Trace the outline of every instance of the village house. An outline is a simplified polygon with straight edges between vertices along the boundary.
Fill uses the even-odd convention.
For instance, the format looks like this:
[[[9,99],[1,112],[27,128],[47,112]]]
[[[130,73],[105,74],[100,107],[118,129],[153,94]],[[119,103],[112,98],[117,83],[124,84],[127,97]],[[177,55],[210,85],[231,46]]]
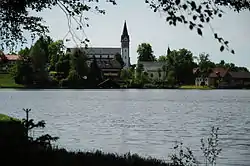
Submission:
[[[7,72],[10,67],[15,63],[16,63],[16,61],[20,59],[20,56],[18,55],[8,55],[10,54],[5,55],[1,50],[0,53],[0,70],[3,72]]]
[[[138,61],[137,66],[137,68],[140,63],[143,67],[143,72],[146,73],[147,73],[148,77],[149,78],[153,80],[164,80],[166,77],[166,73],[163,69],[163,67],[165,64],[165,62],[159,62],[155,61],[151,62],[147,61]]]
[[[213,68],[206,76],[202,76],[200,73],[199,69],[197,68],[194,69],[193,72],[196,76],[195,81],[195,85],[198,86],[205,86],[224,87],[229,87],[227,88],[234,87],[243,87],[250,86],[250,72],[242,71],[234,72],[224,68],[219,67],[217,68]]]
[[[99,68],[100,68],[102,73],[103,79],[106,79],[111,78],[113,80],[118,80],[120,77],[120,72],[122,68],[121,64],[116,60],[114,59],[96,59],[97,64]]]

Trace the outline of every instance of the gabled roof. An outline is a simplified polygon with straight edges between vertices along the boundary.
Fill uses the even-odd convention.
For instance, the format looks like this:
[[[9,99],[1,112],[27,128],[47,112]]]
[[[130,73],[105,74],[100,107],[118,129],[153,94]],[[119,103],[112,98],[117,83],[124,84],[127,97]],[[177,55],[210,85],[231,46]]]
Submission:
[[[5,55],[8,60],[11,61],[15,61],[21,58],[20,57],[19,55]]]
[[[166,64],[165,62],[151,61],[138,61],[138,64],[136,65],[141,64],[142,64],[144,68],[145,71],[153,71],[153,70],[157,71],[159,69],[163,70],[162,69],[163,65],[167,65]]]
[[[250,79],[250,72],[229,72],[230,75],[234,78],[239,78],[240,79],[245,78]]]
[[[218,77],[218,75],[221,77],[225,77],[229,70],[229,69],[222,68],[220,67],[215,67],[217,68],[212,68],[212,71],[209,75],[209,77],[214,77],[212,78],[217,77]]]
[[[4,55],[3,52],[0,52],[0,61],[2,61],[4,59],[8,61],[15,61],[20,59],[20,56],[18,55],[11,55],[7,54],[9,55]]]
[[[98,65],[100,69],[120,69],[122,68],[121,65],[117,60],[113,59],[109,60],[111,59],[96,59],[97,65]]]

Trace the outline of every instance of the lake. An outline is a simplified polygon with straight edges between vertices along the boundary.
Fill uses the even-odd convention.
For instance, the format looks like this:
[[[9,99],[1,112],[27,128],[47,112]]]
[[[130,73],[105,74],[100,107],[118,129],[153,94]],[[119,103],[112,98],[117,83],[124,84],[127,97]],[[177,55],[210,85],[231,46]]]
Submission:
[[[200,139],[208,136],[212,126],[219,127],[220,148],[223,148],[217,164],[222,166],[227,165],[250,165],[250,91],[245,90],[135,90],[128,90],[21,90],[0,90],[0,109],[2,113],[21,118],[26,117],[22,108],[31,108],[32,110],[30,117],[36,120],[45,120],[47,124],[46,133],[50,133],[54,136],[59,136],[60,138],[57,144],[62,147],[72,150],[83,150],[90,151],[99,149],[108,152],[115,152],[123,154],[127,152],[136,153],[143,156],[149,156],[156,157],[160,159],[167,159],[169,154],[173,153],[176,141],[182,141],[186,147],[190,147],[202,162],[200,147],[201,147]],[[41,134],[42,131],[35,131],[34,135]]]

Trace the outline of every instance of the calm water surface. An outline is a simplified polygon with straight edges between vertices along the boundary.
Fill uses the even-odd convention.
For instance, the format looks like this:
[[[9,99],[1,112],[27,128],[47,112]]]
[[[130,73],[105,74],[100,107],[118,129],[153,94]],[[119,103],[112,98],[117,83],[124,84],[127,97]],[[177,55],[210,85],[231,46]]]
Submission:
[[[68,149],[75,150],[93,150],[100,149],[106,152],[113,152],[124,153],[128,152],[137,153],[144,156],[151,156],[163,159],[167,159],[168,155],[174,152],[173,148],[176,141],[182,141],[186,146],[191,147],[198,156],[200,155],[200,139],[207,136],[212,126],[220,127],[219,135],[221,143],[222,152],[218,161],[218,165],[250,165],[250,91],[236,90],[215,90],[211,91],[187,90],[114,90],[106,91],[88,90],[84,91],[72,90],[48,90],[34,91],[0,90],[0,109],[2,113],[21,118],[25,115],[21,108],[31,108],[32,112],[31,117],[37,120],[44,120],[48,123],[46,131],[60,137],[58,144]]]

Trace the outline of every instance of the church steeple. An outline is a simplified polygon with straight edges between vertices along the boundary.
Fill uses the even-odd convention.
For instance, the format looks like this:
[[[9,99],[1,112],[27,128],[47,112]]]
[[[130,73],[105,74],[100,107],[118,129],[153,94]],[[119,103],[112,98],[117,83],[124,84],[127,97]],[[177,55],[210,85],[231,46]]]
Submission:
[[[123,31],[121,37],[121,53],[124,64],[124,67],[127,68],[130,66],[130,62],[129,49],[129,45],[130,41],[127,28],[126,21],[124,23]]]
[[[168,56],[171,52],[170,48],[169,47],[168,45],[167,54]]]
[[[127,28],[126,21],[124,23],[123,32],[121,36],[121,41],[128,40],[129,42],[129,37]]]

